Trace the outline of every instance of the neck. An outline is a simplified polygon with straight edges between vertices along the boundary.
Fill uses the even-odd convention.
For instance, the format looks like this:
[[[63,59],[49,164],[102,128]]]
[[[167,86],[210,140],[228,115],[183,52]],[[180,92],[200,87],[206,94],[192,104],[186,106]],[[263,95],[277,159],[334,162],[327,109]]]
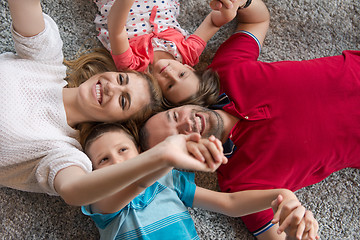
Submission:
[[[76,99],[78,88],[63,88],[63,101],[66,114],[67,124],[73,128],[75,128],[76,125],[81,122],[84,122],[85,120],[79,110],[80,109],[81,109],[76,103]]]
[[[239,120],[240,119],[222,110],[214,110],[222,117],[224,125],[224,134],[222,139],[221,140],[223,144],[226,142],[232,129]]]

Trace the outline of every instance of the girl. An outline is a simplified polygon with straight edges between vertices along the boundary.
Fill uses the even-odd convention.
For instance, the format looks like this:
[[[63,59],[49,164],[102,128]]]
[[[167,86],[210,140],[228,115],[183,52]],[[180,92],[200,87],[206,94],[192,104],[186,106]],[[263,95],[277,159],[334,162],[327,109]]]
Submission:
[[[203,72],[197,72],[191,67],[198,63],[199,56],[204,49],[208,40],[218,31],[220,27],[235,17],[237,7],[245,5],[246,1],[240,0],[235,1],[233,9],[222,8],[218,11],[212,11],[190,37],[179,25],[176,19],[179,13],[179,2],[175,0],[135,0],[95,0],[100,12],[95,21],[99,33],[98,37],[102,43],[112,54],[118,70],[131,69],[139,71],[149,71],[159,82],[163,95],[169,104],[175,105],[188,104],[210,105],[215,102],[219,94],[218,75],[210,69]]]
[[[91,73],[88,79],[78,87],[66,88],[66,82],[64,78],[66,74],[66,68],[63,64],[62,44],[56,23],[49,16],[42,13],[41,5],[39,0],[9,0],[8,2],[13,23],[12,30],[16,53],[5,53],[0,55],[0,80],[2,84],[0,91],[1,100],[0,119],[1,128],[0,133],[0,185],[25,191],[42,192],[63,197],[69,204],[85,204],[98,199],[104,192],[99,193],[92,189],[91,181],[98,181],[99,177],[91,173],[91,162],[81,150],[81,146],[77,140],[79,134],[74,128],[82,122],[115,121],[121,121],[142,115],[153,101],[157,101],[150,90],[152,87],[151,80],[145,75],[133,72],[105,72],[99,68]],[[104,177],[100,176],[102,184],[114,180],[105,170]],[[113,189],[106,189],[105,193],[120,190],[113,185]]]
[[[194,224],[186,207],[198,207],[236,217],[269,208],[273,200],[278,199],[272,204],[276,210],[276,203],[283,199],[276,215],[283,214],[282,219],[288,223],[282,225],[281,230],[292,224],[299,230],[292,232],[304,237],[310,233],[315,235],[317,231],[317,223],[315,219],[311,224],[313,217],[309,211],[303,220],[304,209],[291,191],[283,189],[246,191],[234,193],[221,193],[194,186],[194,173],[175,170],[171,167],[166,167],[147,175],[131,184],[126,188],[89,206],[82,207],[83,214],[91,216],[100,231],[101,239],[164,239],[166,235],[168,239],[198,239]],[[84,145],[84,150],[91,160],[95,172],[112,165],[121,166],[126,161],[139,155],[139,147],[132,132],[127,128],[117,124],[101,124],[94,127],[85,138]],[[210,161],[222,152],[221,142],[213,137],[206,139],[202,139],[197,142],[187,141],[187,150],[199,159],[203,157]],[[292,209],[289,213],[282,209]],[[304,228],[307,223],[307,228],[303,234]]]

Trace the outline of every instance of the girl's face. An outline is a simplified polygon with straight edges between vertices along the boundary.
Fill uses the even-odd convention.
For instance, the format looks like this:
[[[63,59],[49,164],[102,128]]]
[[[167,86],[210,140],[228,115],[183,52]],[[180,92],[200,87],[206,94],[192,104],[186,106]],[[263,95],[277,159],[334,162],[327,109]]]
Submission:
[[[107,122],[123,121],[129,119],[146,105],[150,104],[150,90],[147,80],[141,76],[134,73],[107,72],[95,75],[82,84],[80,85],[77,100],[83,113],[88,119],[88,121]]]
[[[162,59],[153,64],[152,74],[157,80],[161,88],[163,95],[166,99],[172,103],[178,103],[182,101],[187,99],[198,92],[199,86],[199,79],[196,75],[193,68],[187,65],[183,65],[183,64],[175,60],[166,59]]]
[[[87,153],[92,162],[94,169],[98,169],[107,166],[122,162],[132,158],[139,154],[138,150],[136,146],[130,137],[123,131],[119,129],[119,131],[106,132],[95,140],[89,147]]]

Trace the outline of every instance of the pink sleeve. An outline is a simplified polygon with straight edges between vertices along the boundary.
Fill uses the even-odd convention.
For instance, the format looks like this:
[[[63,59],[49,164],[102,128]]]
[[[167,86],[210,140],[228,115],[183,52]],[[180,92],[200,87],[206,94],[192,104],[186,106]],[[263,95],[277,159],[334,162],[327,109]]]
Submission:
[[[131,47],[127,50],[127,51],[121,54],[117,55],[111,54],[116,66],[117,70],[120,71],[131,69],[136,71],[143,72],[145,71],[149,63],[148,63],[147,59],[144,59],[134,54]]]
[[[196,65],[199,62],[199,58],[206,46],[206,42],[196,35],[192,34],[186,40],[186,48],[184,45],[183,52],[181,52],[183,59],[183,63],[192,66]]]

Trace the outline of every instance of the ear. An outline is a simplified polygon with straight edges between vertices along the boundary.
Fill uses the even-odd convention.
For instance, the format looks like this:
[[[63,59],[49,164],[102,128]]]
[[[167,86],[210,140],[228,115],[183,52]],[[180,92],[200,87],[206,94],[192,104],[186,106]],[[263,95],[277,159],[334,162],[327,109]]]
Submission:
[[[185,66],[189,69],[194,72],[196,70],[190,66],[186,64],[183,65]]]

